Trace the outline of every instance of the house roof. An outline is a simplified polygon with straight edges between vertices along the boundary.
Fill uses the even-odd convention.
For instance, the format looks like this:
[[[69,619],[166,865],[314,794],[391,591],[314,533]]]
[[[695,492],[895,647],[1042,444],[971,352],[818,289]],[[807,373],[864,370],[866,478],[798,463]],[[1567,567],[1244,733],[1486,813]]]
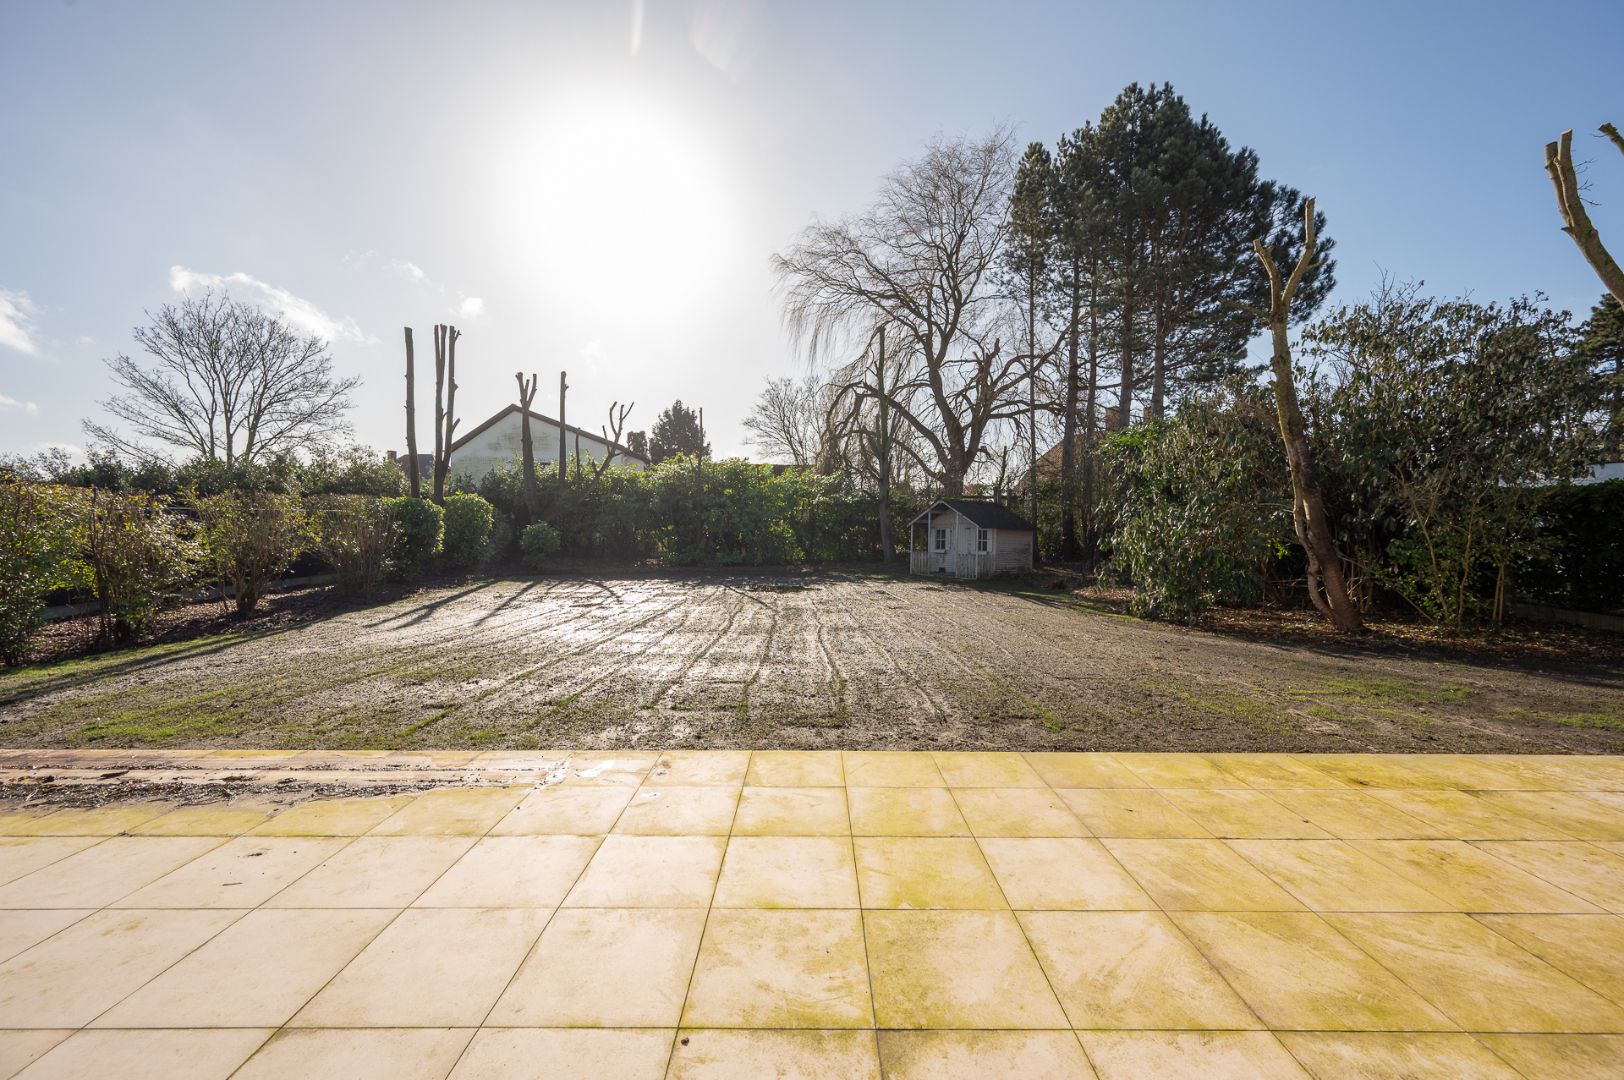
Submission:
[[[649,464],[648,458],[634,452],[622,445],[609,443],[602,434],[588,431],[569,424],[562,424],[558,421],[543,414],[531,410],[529,414],[532,420],[563,428],[567,432],[612,446],[619,456],[630,458]],[[468,442],[511,414],[518,414],[521,410],[517,404],[510,404],[462,436],[454,440],[450,448],[454,452]]]
[[[1032,524],[1002,504],[989,500],[953,499],[942,499],[935,502],[927,509],[926,514],[938,507],[946,507],[958,513],[980,528],[1026,531],[1036,531]],[[924,517],[923,512],[915,521]]]

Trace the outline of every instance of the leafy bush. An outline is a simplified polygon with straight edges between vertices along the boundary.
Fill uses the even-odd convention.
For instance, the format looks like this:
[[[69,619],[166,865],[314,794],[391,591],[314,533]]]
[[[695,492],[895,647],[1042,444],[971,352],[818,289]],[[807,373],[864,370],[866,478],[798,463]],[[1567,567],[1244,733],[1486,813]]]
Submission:
[[[549,558],[560,550],[560,538],[557,530],[545,522],[536,522],[526,527],[521,534],[521,546],[525,562],[534,570],[538,572],[543,570]]]
[[[308,516],[294,497],[269,493],[230,492],[196,499],[199,517],[199,535],[206,564],[223,589],[232,586],[237,613],[246,614],[254,610],[269,583],[284,573],[310,539]]]
[[[1515,569],[1515,582],[1518,595],[1540,603],[1593,612],[1624,612],[1624,513],[1624,479],[1581,485],[1561,485],[1541,490],[1534,513],[1536,542]]]
[[[428,570],[441,547],[444,528],[444,512],[440,506],[425,498],[400,497],[383,500],[395,525],[394,540],[387,559],[386,573],[393,581],[408,581],[420,577]]]
[[[23,481],[0,479],[0,661],[13,665],[21,661],[29,638],[42,624],[47,595],[53,590],[68,583],[73,555],[73,519],[68,505],[44,485]]]
[[[320,550],[336,572],[340,589],[365,598],[372,594],[381,578],[395,539],[397,528],[394,517],[383,500],[360,495],[325,495],[307,501],[315,519],[315,532]]]
[[[445,501],[442,555],[445,563],[454,569],[465,570],[478,566],[485,556],[490,545],[496,513],[493,504],[476,494],[465,493],[448,496]]]
[[[80,505],[79,551],[99,606],[99,638],[106,646],[124,642],[145,633],[162,604],[179,595],[190,582],[199,551],[184,520],[169,511],[167,498],[137,493],[112,492],[91,489]]]

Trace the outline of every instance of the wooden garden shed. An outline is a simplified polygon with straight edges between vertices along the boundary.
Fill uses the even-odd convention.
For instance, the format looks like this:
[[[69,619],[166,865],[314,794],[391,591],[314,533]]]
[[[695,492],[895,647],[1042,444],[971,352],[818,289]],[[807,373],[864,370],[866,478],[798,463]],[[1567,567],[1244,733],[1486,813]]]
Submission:
[[[936,501],[910,523],[910,571],[915,574],[945,574],[960,578],[985,578],[996,574],[1027,571],[1034,566],[1035,530],[1033,524],[1000,503],[987,500],[945,499]]]

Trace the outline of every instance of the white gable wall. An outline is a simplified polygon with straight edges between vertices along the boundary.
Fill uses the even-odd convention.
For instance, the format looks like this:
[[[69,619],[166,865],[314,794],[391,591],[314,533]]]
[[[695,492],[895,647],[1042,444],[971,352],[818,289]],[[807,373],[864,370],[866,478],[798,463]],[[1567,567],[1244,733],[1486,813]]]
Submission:
[[[510,464],[522,456],[522,417],[517,411],[508,413],[452,452],[450,471],[452,477],[468,476],[477,480],[495,468]],[[559,449],[559,429],[558,424],[532,416],[531,427],[534,457],[539,469],[545,462],[556,467]],[[609,446],[603,439],[583,434],[578,437],[582,460],[601,461],[608,454]],[[614,459],[616,465],[641,469],[646,466],[640,459],[619,453]],[[577,435],[570,431],[566,436],[566,457],[572,464],[577,444]]]

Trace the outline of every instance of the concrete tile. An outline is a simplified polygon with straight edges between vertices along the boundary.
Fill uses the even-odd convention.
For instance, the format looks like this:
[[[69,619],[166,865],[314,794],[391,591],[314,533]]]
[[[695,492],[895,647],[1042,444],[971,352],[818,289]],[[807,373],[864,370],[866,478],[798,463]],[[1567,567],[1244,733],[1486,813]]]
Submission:
[[[1565,792],[1541,791],[1485,791],[1477,793],[1479,798],[1498,808],[1536,820],[1542,824],[1557,829],[1576,839],[1603,841],[1624,841],[1624,806],[1609,806],[1592,796],[1583,796]]]
[[[408,1028],[357,1030],[327,1029],[305,1030],[285,1029],[273,1037],[233,1076],[233,1080],[285,1080],[289,1077],[328,1077],[346,1080],[444,1080],[473,1035],[472,1029]]]
[[[1376,790],[1396,790],[1428,787],[1428,781],[1419,774],[1404,767],[1401,755],[1363,754],[1295,754],[1295,758],[1354,787]]]
[[[1199,1077],[1203,1080],[1307,1080],[1308,1075],[1272,1034],[1265,1032],[1138,1032],[1085,1032],[1078,1035],[1101,1080],[1151,1080],[1168,1077]]]
[[[980,1080],[989,1076],[1000,1075],[1029,1080],[1087,1080],[1095,1075],[1076,1037],[1069,1031],[1006,1032],[1002,1031],[882,1031],[878,1033],[879,1052],[887,1080]]]
[[[1436,822],[1449,829],[1455,839],[1468,840],[1560,840],[1573,838],[1560,830],[1505,808],[1469,792],[1453,790],[1373,791],[1373,796],[1412,816]]]
[[[599,835],[610,833],[636,789],[624,785],[572,786],[561,784],[535,790],[490,829],[491,836],[556,834]]]
[[[952,794],[943,787],[874,787],[847,789],[852,833],[862,836],[970,836],[970,830]]]
[[[946,783],[930,754],[916,752],[867,751],[843,751],[842,756],[847,789],[863,787],[944,787]]]
[[[1214,753],[1203,755],[1222,771],[1234,777],[1250,788],[1273,790],[1282,789],[1346,789],[1348,785],[1343,781],[1291,755],[1268,753]]]
[[[1160,793],[1182,811],[1194,819],[1216,838],[1297,839],[1326,838],[1330,834],[1263,792],[1244,789],[1164,789]]]
[[[841,751],[754,751],[745,780],[746,786],[761,787],[790,787],[841,786],[845,783]]]
[[[1425,889],[1340,840],[1232,840],[1228,845],[1312,910],[1329,911],[1448,911],[1454,908]]]
[[[566,907],[706,907],[710,904],[727,839],[720,837],[647,837],[614,835],[606,838],[565,901]]]
[[[1026,761],[1051,788],[1144,788],[1147,782],[1111,755],[1095,753],[1044,752],[1024,754]]]
[[[1045,787],[1044,782],[1019,753],[985,752],[936,752],[931,756],[947,784],[952,787]]]
[[[358,836],[366,833],[401,809],[416,797],[411,794],[373,797],[351,797],[312,800],[283,810],[250,831],[250,835],[271,836]]]
[[[1624,1035],[1570,1035],[1484,1034],[1477,1037],[1491,1049],[1527,1077],[1570,1078],[1574,1080],[1604,1080],[1618,1077],[1618,1062],[1624,1059]]]
[[[641,786],[658,759],[658,753],[643,751],[604,751],[582,752],[575,751],[565,755],[565,767],[568,775],[567,784]]]
[[[59,861],[99,842],[99,837],[0,837],[0,886]]]
[[[173,810],[173,803],[135,802],[91,808],[63,808],[43,815],[20,817],[4,831],[7,835],[30,836],[72,836],[95,837],[114,836],[153,820]]]
[[[33,909],[29,910],[0,910],[0,961],[7,960],[32,947],[94,912],[90,909]]]
[[[1555,913],[1596,911],[1593,905],[1463,841],[1371,841],[1349,841],[1359,850],[1411,880],[1445,902],[1453,910],[1463,912],[1494,912]]]
[[[1160,912],[1021,912],[1020,923],[1073,1027],[1081,1029],[1150,1028],[1183,1029],[1243,1029],[1263,1026],[1213,967]]]
[[[1246,784],[1235,776],[1223,770],[1203,755],[1184,753],[1120,753],[1113,756],[1153,788],[1246,788]]]
[[[1470,1035],[1460,1034],[1404,1032],[1279,1032],[1276,1037],[1316,1078],[1360,1080],[1520,1080],[1521,1075]]]
[[[312,908],[365,907],[400,908],[411,904],[475,843],[474,837],[385,837],[365,836],[355,839],[266,902],[266,906],[281,908]]]
[[[228,803],[208,803],[179,807],[126,829],[131,836],[237,836],[263,823],[277,809],[274,803],[252,799],[242,799]]]
[[[983,788],[959,788],[953,794],[964,817],[973,832],[979,837],[1076,837],[1089,835],[1087,828],[1060,797],[1048,788]]]
[[[273,1034],[270,1029],[216,1030],[80,1031],[55,1047],[22,1073],[24,1080],[73,1080],[95,1076],[116,1076],[123,1080],[225,1080]]]
[[[478,1031],[451,1075],[451,1080],[534,1080],[545,1062],[545,1080],[660,1080],[665,1074],[674,1034],[669,1030],[627,1030],[487,1028]]]
[[[553,1027],[674,1027],[679,1017],[705,924],[706,912],[690,909],[563,909],[557,913],[491,1013],[489,1023],[498,1026]]]
[[[174,1028],[279,1027],[287,1021],[394,918],[395,911],[374,909],[330,910],[262,910],[249,913],[95,1020],[99,1028]]]
[[[637,835],[707,835],[726,836],[731,830],[735,809],[739,801],[739,790],[730,786],[645,787],[638,788],[615,826],[614,832]]]
[[[120,900],[116,906],[147,908],[250,908],[258,906],[350,842],[343,837],[241,837],[228,841]]]
[[[6,1030],[0,1029],[0,1077],[12,1077],[71,1034],[72,1030]]]
[[[480,1024],[540,934],[550,912],[531,909],[410,909],[402,913],[292,1019],[292,1027],[470,1026]],[[403,988],[419,988],[419,992],[403,992]]]
[[[738,788],[743,784],[750,760],[750,751],[690,750],[668,750],[660,755],[647,776],[645,784],[655,786],[718,786]]]
[[[808,1029],[864,1028],[873,1026],[862,922],[858,911],[808,910],[717,910],[711,912],[682,1014],[684,1027]]]
[[[0,908],[104,907],[220,845],[221,839],[206,837],[113,837],[0,887]]]
[[[732,829],[733,835],[849,835],[850,825],[844,789],[837,787],[793,787],[787,786],[757,787],[747,786],[742,791]]]
[[[1624,1005],[1624,920],[1615,915],[1476,915],[1476,920],[1617,1004]]]
[[[1279,803],[1336,837],[1346,839],[1453,839],[1445,820],[1415,817],[1366,792],[1351,790],[1272,790],[1268,793]]]
[[[1337,932],[1317,914],[1281,912],[1246,912],[1224,913],[1189,912],[1170,916],[1254,1011],[1270,1028],[1305,1030],[1455,1030],[1457,1025]]]
[[[965,838],[931,837],[858,837],[853,840],[860,894],[864,908],[935,908],[1004,909],[1008,906],[974,839]]]
[[[58,811],[48,808],[31,808],[27,809],[13,808],[15,804],[9,804],[0,811],[0,836],[27,835],[37,835],[39,822]]]
[[[16,1027],[81,1027],[226,927],[241,915],[234,911],[106,911],[91,915],[46,941],[0,965],[0,1012],[5,1024]]]
[[[984,911],[865,911],[864,918],[876,1022],[880,1028],[1054,1029],[1068,1026],[1064,1015],[1013,913]]]
[[[1324,916],[1331,924],[1467,1030],[1510,1032],[1624,1032],[1624,1011],[1480,923],[1462,914],[1354,915],[1336,914]]]
[[[424,793],[377,826],[369,835],[484,835],[519,803],[529,789],[521,786],[479,788],[440,788]]]
[[[1484,841],[1473,846],[1501,859],[1534,876],[1607,910],[1624,914],[1624,860],[1591,844],[1580,842],[1511,841],[1494,842]]]
[[[1132,838],[1207,838],[1210,833],[1157,792],[1149,789],[1056,789],[1058,793],[1094,836]]]
[[[859,896],[851,841],[842,837],[735,837],[729,840],[713,902],[719,908],[858,908]]]
[[[1106,839],[1101,842],[1146,892],[1165,910],[1294,911],[1304,906],[1219,840],[1162,840]]]
[[[1411,754],[1403,756],[1401,763],[1406,770],[1422,778],[1426,787],[1465,790],[1513,790],[1524,786],[1526,780],[1515,771],[1485,760],[1479,755],[1429,754]]]
[[[683,1030],[674,1049],[667,1080],[756,1080],[770,1076],[774,1080],[880,1080],[879,1062],[872,1031],[761,1031]]]
[[[599,847],[600,838],[588,836],[515,836],[482,838],[412,903],[417,907],[506,907],[553,908],[561,904]]]
[[[1010,906],[1018,909],[1089,910],[1153,909],[1157,906],[1097,840],[1080,838],[983,838],[978,844]]]

